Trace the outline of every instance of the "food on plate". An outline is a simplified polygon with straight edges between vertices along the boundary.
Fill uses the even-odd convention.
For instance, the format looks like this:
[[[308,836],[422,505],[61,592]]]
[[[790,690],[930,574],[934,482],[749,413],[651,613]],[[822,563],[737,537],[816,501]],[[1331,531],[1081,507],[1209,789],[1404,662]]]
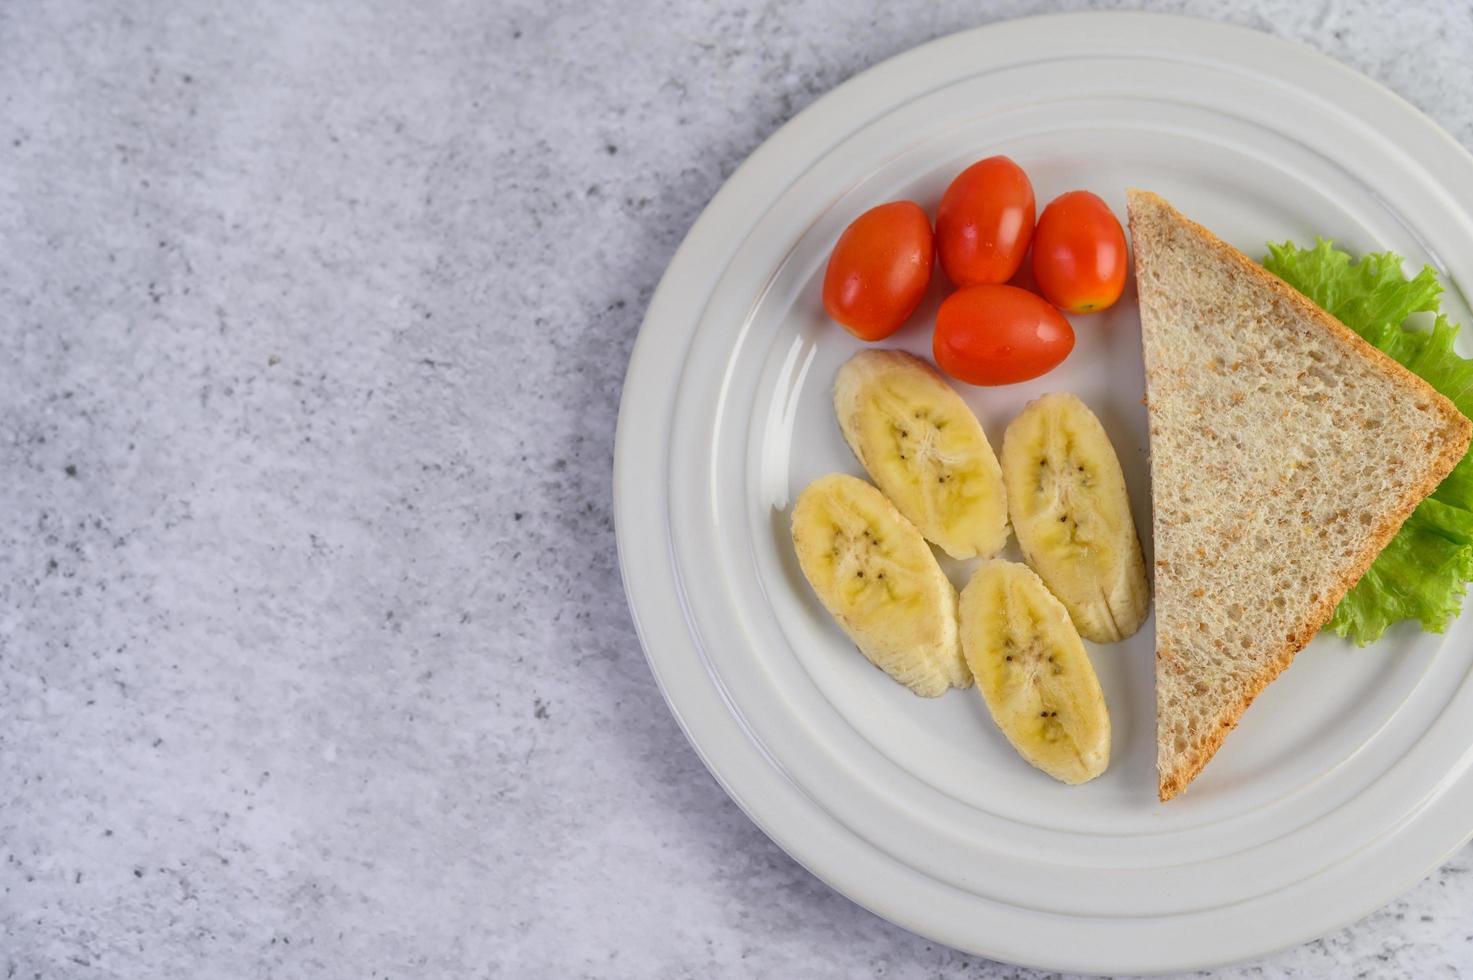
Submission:
[[[995,559],[981,564],[961,594],[960,609],[962,643],[968,664],[995,723],[1025,761],[1066,784],[1081,784],[1102,774],[1109,764],[1111,733],[1109,715],[1097,676],[1066,609],[1033,571],[1021,564]]]
[[[816,480],[803,491],[792,510],[791,533],[801,569],[823,605],[871,662],[921,697],[938,697],[951,687],[967,687],[973,682],[959,645],[956,593],[923,537],[875,487],[855,477],[835,473]]]
[[[946,189],[938,207],[936,226],[936,245],[942,267],[949,279],[957,286],[1007,282],[1021,266],[1034,231],[1035,199],[1031,183],[1023,169],[1006,156],[994,156],[978,161],[961,172]]]
[[[933,266],[933,238],[930,222],[924,210],[912,201],[897,201],[878,206],[857,217],[838,238],[827,267],[822,290],[824,306],[829,315],[857,337],[868,342],[883,339],[898,330],[920,304],[930,282]]]
[[[1026,560],[1063,604],[1082,637],[1098,643],[1116,642],[1135,633],[1146,618],[1150,588],[1121,468],[1115,450],[1098,418],[1075,395],[1052,392],[1030,403],[1005,430],[1002,452],[1002,467],[1011,520]]]
[[[1041,294],[1050,302],[1067,312],[1081,314],[1102,310],[1111,306],[1120,298],[1126,281],[1128,258],[1125,236],[1120,224],[1106,203],[1096,194],[1077,189],[1059,196],[1042,211],[1033,236],[1032,251],[1032,271]]]
[[[1073,349],[1075,337],[1070,323],[1055,307],[1033,293],[1011,285],[991,284],[959,289],[944,300],[938,312],[932,351],[941,369],[956,379],[975,385],[1005,385],[1033,379],[1055,368]]]
[[[1452,345],[1459,329],[1439,313],[1441,288],[1430,266],[1409,279],[1402,271],[1402,259],[1391,253],[1368,254],[1359,261],[1322,240],[1313,248],[1300,248],[1288,243],[1270,246],[1265,266],[1367,340],[1451,399],[1463,415],[1473,417],[1473,361],[1456,355]],[[1466,586],[1473,578],[1473,457],[1466,453],[1450,475],[1420,504],[1358,582],[1337,605],[1328,627],[1362,645],[1376,640],[1395,621],[1416,620],[1425,631],[1442,632],[1460,610]],[[1433,319],[1431,329],[1416,329],[1403,324],[1415,312]]]
[[[927,363],[905,352],[893,350],[864,350],[852,357],[839,372],[834,387],[834,407],[844,438],[880,490],[923,535],[955,559],[991,555],[1005,546],[1008,532],[1007,508],[1000,465],[978,420],[960,396]]]
[[[1355,260],[1323,240],[1311,249],[1273,244],[1262,268],[1150,192],[1127,193],[1147,379],[1155,548],[1158,793],[1168,801],[1197,777],[1258,694],[1323,626],[1366,644],[1403,619],[1440,632],[1457,613],[1473,573],[1473,422],[1473,363],[1452,350],[1457,328],[1438,313],[1439,284],[1430,268],[1408,278],[1390,252]],[[1006,429],[1000,462],[967,404],[928,363],[899,350],[868,350],[846,362],[835,382],[834,405],[843,436],[876,485],[838,474],[814,481],[794,505],[791,531],[801,567],[821,601],[870,660],[919,695],[934,697],[976,678],[997,723],[1026,760],[1067,783],[1090,780],[1109,763],[1109,718],[1081,639],[1114,643],[1136,633],[1149,613],[1151,588],[1118,457],[1097,417],[1076,397],[1056,392],[1031,402]],[[933,233],[924,210],[909,200],[882,205],[858,217],[837,242],[823,281],[824,308],[856,336],[873,342],[898,330],[924,300],[936,256],[957,288],[938,309],[932,348],[941,371],[971,385],[1005,385],[1038,378],[1069,357],[1076,338],[1065,314],[1106,309],[1122,296],[1130,261],[1123,229],[1104,201],[1088,191],[1070,191],[1048,204],[1035,226],[1033,189],[1021,167],[999,155],[967,167],[944,194]],[[990,557],[1004,548],[1011,523],[1030,567],[986,561],[958,600],[926,540],[955,558]],[[1031,245],[1035,293],[1010,284]],[[1433,321],[1427,330],[1405,324],[1412,313]]]
[[[1445,397],[1277,278],[1149,192],[1130,191],[1129,214],[1142,324],[1150,428],[1156,577],[1158,777],[1161,800],[1174,798],[1201,772],[1250,703],[1330,618],[1338,603],[1414,509],[1465,455],[1472,426]]]

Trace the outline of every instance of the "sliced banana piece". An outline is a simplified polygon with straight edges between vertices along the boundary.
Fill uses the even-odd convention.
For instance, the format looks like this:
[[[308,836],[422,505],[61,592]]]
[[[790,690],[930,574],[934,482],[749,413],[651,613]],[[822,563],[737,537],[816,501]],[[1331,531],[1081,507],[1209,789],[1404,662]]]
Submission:
[[[923,535],[955,559],[994,555],[1007,541],[1008,516],[1001,470],[980,423],[961,397],[925,362],[903,351],[870,349],[858,353],[842,367],[835,382],[834,401],[841,432],[858,459],[881,490]]]
[[[968,687],[973,683],[959,644],[956,592],[921,535],[877,489],[860,479],[841,473],[818,478],[803,491],[794,507],[790,529],[802,571],[825,607],[870,661],[921,697],[937,697],[951,687]]]
[[[1054,392],[1031,402],[1007,428],[1003,440],[1002,467],[1012,522],[1025,558],[1063,603],[1082,637],[1101,644],[1118,641],[1135,633],[1147,616],[1150,587],[1118,457],[1098,419],[1076,396]]]
[[[995,559],[981,564],[960,596],[960,623],[965,656],[995,723],[1025,760],[1054,778],[1071,785],[1089,781],[1106,770],[1110,757],[1111,729],[1107,708],[1095,671],[1064,607],[1033,571],[1021,564]]]

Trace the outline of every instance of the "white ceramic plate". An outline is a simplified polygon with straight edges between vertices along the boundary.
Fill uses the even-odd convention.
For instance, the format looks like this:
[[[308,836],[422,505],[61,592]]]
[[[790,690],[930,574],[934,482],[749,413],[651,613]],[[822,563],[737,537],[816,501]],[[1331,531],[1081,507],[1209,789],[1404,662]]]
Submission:
[[[902,55],[843,84],[769,139],[721,189],[678,252],[651,304],[627,374],[618,431],[615,484],[620,559],[632,609],[654,673],[688,737],[729,794],[787,852],[848,897],[893,921],[949,945],[1015,963],[1065,970],[1139,972],[1197,968],[1261,954],[1329,931],[1383,904],[1433,868],[1473,832],[1472,618],[1441,638],[1400,627],[1367,651],[1323,635],[1264,693],[1188,793],[1165,806],[1155,800],[1152,623],[1126,644],[1090,649],[1111,709],[1116,742],[1109,772],[1083,787],[1064,787],[1023,764],[996,730],[974,690],[919,700],[868,665],[825,614],[799,573],[787,533],[790,502],[808,481],[829,471],[861,472],[838,434],[829,399],[834,372],[860,345],[823,315],[818,292],[829,248],[850,219],[879,202],[912,197],[932,209],[949,179],[973,159],[1006,152],[1031,174],[1040,203],[1078,186],[1100,193],[1123,218],[1126,186],[1149,187],[1253,256],[1270,240],[1334,238],[1356,251],[1387,248],[1436,265],[1450,283],[1473,282],[1473,219],[1448,189],[1473,187],[1473,158],[1414,109],[1367,79],[1303,48],[1239,28],[1151,15],[1087,14],[1016,21],[948,37]],[[1149,555],[1149,495],[1138,319],[1130,292],[1113,311],[1075,320],[1079,344],[1064,366],[1032,384],[964,392],[994,441],[1024,402],[1049,389],[1075,391],[1101,416],[1120,453]],[[942,289],[940,274],[928,306],[890,344],[928,355],[931,316]],[[1447,308],[1466,324],[1469,312],[1453,288]]]

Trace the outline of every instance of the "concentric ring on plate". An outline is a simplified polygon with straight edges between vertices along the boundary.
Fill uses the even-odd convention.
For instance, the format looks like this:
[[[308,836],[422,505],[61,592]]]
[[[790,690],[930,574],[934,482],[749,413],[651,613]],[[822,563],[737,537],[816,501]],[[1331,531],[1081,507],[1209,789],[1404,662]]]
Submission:
[[[683,357],[635,358],[629,380],[670,391],[668,441],[644,447],[667,487],[669,559],[705,681],[677,661],[681,646],[664,635],[651,646],[645,613],[657,604],[634,581],[629,534],[665,523],[657,510],[636,519],[619,506],[621,547],[634,610],[672,707],[728,791],[789,851],[864,904],[952,944],[1043,966],[1134,969],[1213,962],[1292,940],[1274,907],[1343,874],[1369,876],[1375,852],[1459,791],[1473,733],[1466,619],[1442,656],[1439,638],[1401,634],[1368,651],[1315,647],[1263,697],[1194,792],[1164,807],[1153,800],[1149,625],[1128,648],[1094,651],[1120,733],[1111,773],[1084,788],[1052,786],[1008,755],[971,692],[924,704],[875,675],[814,609],[786,551],[785,504],[808,479],[833,469],[857,471],[827,413],[827,384],[855,344],[823,322],[815,288],[827,246],[850,216],[899,195],[934,203],[949,176],[972,158],[1004,150],[1026,165],[1043,197],[1084,185],[1119,206],[1126,183],[1160,189],[1239,245],[1331,234],[1358,248],[1393,248],[1414,258],[1471,254],[1470,222],[1407,145],[1328,103],[1320,89],[1299,88],[1261,73],[1267,44],[1284,79],[1324,72],[1321,59],[1245,32],[1152,17],[1128,18],[1177,32],[1172,56],[1147,54],[1116,17],[1054,18],[1072,41],[1049,45],[1047,62],[1029,62],[1024,24],[959,36],[860,76],[758,152],[693,231],[679,290],[691,307],[652,306],[645,335],[690,345]],[[1142,530],[1149,528],[1137,326],[1128,309],[1102,323],[1081,321],[1079,348],[1056,377],[969,397],[993,437],[1023,401],[1055,386],[1078,392],[1099,411],[1122,453]],[[1201,938],[1194,953],[1152,959],[1126,948],[1210,909],[1240,932]],[[1065,921],[1093,958],[1062,958],[1046,938]],[[635,398],[621,411],[620,489],[629,491],[625,422]],[[922,352],[923,330],[893,338]],[[722,699],[735,727],[711,716]],[[1081,97],[1079,78],[1102,78]]]

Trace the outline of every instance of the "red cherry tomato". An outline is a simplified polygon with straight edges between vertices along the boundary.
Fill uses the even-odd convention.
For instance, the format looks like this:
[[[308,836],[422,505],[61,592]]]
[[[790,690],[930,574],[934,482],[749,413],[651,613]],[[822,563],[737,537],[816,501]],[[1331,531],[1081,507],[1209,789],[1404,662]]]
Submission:
[[[973,164],[955,178],[942,197],[937,214],[936,236],[941,265],[949,279],[958,286],[1007,282],[1022,264],[1033,233],[1035,214],[1035,196],[1026,172],[1006,156],[993,156]]]
[[[1041,293],[1049,301],[1067,312],[1086,313],[1105,309],[1117,301],[1124,288],[1128,263],[1125,236],[1120,224],[1103,200],[1088,191],[1074,191],[1059,196],[1044,209],[1033,237],[1033,272]]]
[[[952,377],[976,385],[1004,385],[1033,379],[1053,369],[1067,357],[1074,345],[1074,331],[1062,313],[1036,295],[1011,285],[989,284],[962,288],[948,297],[939,308],[932,349],[937,364]]]
[[[828,314],[861,340],[876,341],[893,334],[912,314],[926,293],[933,269],[933,238],[930,222],[922,208],[911,200],[883,204],[860,215],[840,236],[831,255],[823,283],[823,303]]]

